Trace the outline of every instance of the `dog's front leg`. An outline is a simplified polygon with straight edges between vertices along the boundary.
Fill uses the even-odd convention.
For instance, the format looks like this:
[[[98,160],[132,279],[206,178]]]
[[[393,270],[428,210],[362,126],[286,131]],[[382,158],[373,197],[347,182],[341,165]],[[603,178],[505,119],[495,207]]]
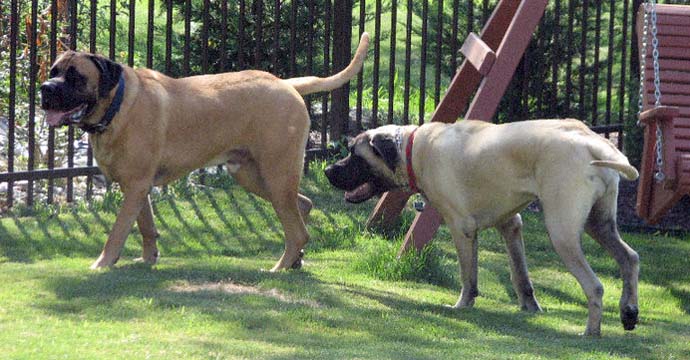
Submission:
[[[534,295],[533,287],[529,277],[522,234],[522,229],[523,223],[520,214],[517,214],[506,221],[495,226],[505,240],[506,246],[510,261],[511,271],[511,280],[519,301],[521,309],[525,311],[534,312],[541,311],[541,308]]]
[[[142,237],[142,257],[138,260],[153,265],[158,261],[159,255],[156,242],[159,235],[155,227],[152,207],[151,206],[150,195],[147,194],[144,204],[137,218],[137,224]]]
[[[459,263],[462,282],[462,288],[460,298],[454,306],[454,308],[458,308],[473,307],[475,298],[478,296],[477,279],[477,274],[478,270],[477,261],[478,255],[476,235],[477,231],[473,221],[455,221],[448,224],[456,247]]]
[[[145,182],[123,187],[124,199],[122,206],[117,216],[115,223],[101,254],[97,260],[91,266],[92,269],[113,266],[118,260],[128,234],[132,227],[135,220],[140,213],[142,208],[146,202],[147,196],[150,189],[150,182]]]

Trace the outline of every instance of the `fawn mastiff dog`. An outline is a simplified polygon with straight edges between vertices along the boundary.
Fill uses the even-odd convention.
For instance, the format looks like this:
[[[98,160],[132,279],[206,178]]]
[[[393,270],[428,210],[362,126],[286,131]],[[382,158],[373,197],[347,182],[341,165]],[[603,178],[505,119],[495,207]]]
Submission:
[[[389,190],[408,189],[421,192],[440,213],[451,232],[457,249],[463,288],[455,308],[472,307],[477,296],[477,231],[494,226],[506,241],[511,267],[511,279],[522,310],[540,311],[528,273],[521,230],[522,222],[519,212],[537,198],[541,202],[546,226],[553,246],[584,291],[588,301],[589,314],[585,335],[600,335],[603,287],[584,257],[580,242],[584,230],[618,261],[623,281],[623,290],[620,302],[620,317],[626,331],[634,329],[638,318],[638,254],[619,237],[616,220],[619,174],[629,180],[637,179],[638,173],[623,154],[607,140],[593,132],[579,120],[537,120],[498,125],[480,121],[465,120],[454,124],[432,123],[421,126],[385,126],[362,133],[350,143],[350,155],[325,169],[331,185],[346,191],[345,200],[358,203]]]
[[[157,237],[149,195],[152,186],[164,185],[200,167],[223,164],[241,186],[271,203],[283,227],[285,235],[285,251],[271,271],[301,266],[301,253],[309,238],[304,221],[312,206],[311,200],[298,193],[310,122],[302,95],[338,88],[360,71],[367,52],[369,37],[364,33],[351,63],[342,71],[327,78],[309,77],[280,79],[266,72],[252,70],[214,75],[205,75],[174,79],[149,69],[135,69],[111,61],[99,55],[69,51],[60,56],[50,70],[50,79],[41,85],[41,104],[50,126],[73,125],[87,132],[99,167],[107,178],[119,183],[124,194],[124,201],[102,252],[91,268],[111,266],[117,262],[128,234],[135,220],[143,237],[142,260],[153,264],[158,260]]]

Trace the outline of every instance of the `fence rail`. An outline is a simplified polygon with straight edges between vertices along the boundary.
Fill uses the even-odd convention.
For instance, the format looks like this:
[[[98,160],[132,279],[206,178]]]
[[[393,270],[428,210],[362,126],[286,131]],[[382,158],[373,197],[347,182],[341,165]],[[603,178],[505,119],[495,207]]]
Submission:
[[[45,79],[49,66],[62,50],[75,49],[101,53],[131,66],[148,66],[174,77],[254,68],[266,70],[282,77],[310,74],[325,75],[344,67],[360,34],[366,30],[373,35],[373,46],[365,70],[353,83],[352,89],[306,98],[314,120],[311,147],[324,152],[329,140],[385,123],[423,123],[438,102],[459,63],[458,49],[469,31],[480,32],[497,0],[376,1],[330,0],[267,1],[259,0],[109,0],[13,0],[0,3],[0,190],[0,201],[6,209],[20,200],[31,206],[37,201],[55,202],[57,197],[71,202],[77,196],[93,197],[96,171],[91,150],[79,130],[50,128],[44,124],[42,111],[36,109],[37,85]],[[501,122],[538,117],[577,117],[588,122],[596,131],[616,137],[622,147],[624,125],[634,120],[636,100],[637,53],[632,21],[640,0],[580,1],[552,0],[495,118]],[[353,120],[348,114],[354,106]]]

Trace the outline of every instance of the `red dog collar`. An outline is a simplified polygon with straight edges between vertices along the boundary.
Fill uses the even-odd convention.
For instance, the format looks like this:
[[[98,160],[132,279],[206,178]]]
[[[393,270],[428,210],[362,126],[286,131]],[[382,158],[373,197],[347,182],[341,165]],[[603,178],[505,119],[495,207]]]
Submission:
[[[408,137],[408,141],[406,147],[406,157],[408,180],[409,188],[415,193],[419,192],[416,183],[416,177],[413,170],[412,165],[412,149],[414,141],[415,133],[418,129],[414,129]]]

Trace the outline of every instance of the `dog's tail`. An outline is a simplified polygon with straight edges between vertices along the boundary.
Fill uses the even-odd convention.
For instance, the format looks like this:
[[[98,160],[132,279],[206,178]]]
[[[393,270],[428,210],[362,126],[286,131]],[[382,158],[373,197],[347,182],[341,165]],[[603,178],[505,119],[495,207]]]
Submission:
[[[633,181],[639,177],[639,173],[636,168],[631,165],[630,164],[626,156],[622,153],[614,146],[606,140],[602,138],[602,141],[598,141],[595,143],[590,143],[590,150],[595,160],[590,161],[590,165],[610,168],[619,172],[626,180]]]
[[[353,58],[349,65],[342,71],[329,77],[323,78],[312,76],[284,79],[283,81],[294,87],[301,95],[305,95],[317,92],[330,91],[343,85],[356,75],[361,69],[368,50],[369,41],[369,37],[368,33],[364,32],[361,37],[359,45]]]
[[[631,181],[635,180],[639,177],[639,173],[636,168],[628,163],[624,163],[616,161],[606,160],[594,160],[590,162],[590,165],[596,166],[607,167],[613,169],[617,171],[627,180]]]

